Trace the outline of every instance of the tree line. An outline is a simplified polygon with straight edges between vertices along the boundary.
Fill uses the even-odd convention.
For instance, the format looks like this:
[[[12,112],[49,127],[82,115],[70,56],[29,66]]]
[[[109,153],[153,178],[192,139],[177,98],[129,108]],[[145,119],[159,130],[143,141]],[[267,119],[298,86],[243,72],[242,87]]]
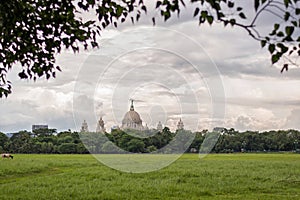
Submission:
[[[111,153],[124,153],[129,152],[138,153],[163,152],[159,149],[164,149],[163,153],[168,152],[172,153],[181,152],[190,152],[197,153],[206,137],[217,133],[204,130],[199,132],[181,131],[171,132],[169,128],[165,127],[162,131],[152,130],[145,131],[127,130],[116,129],[111,131],[111,133],[82,133],[67,131],[57,133],[55,129],[38,129],[33,132],[21,131],[14,133],[9,137],[5,134],[0,132],[0,152],[19,153],[40,153],[53,154],[51,153],[64,154]],[[232,129],[224,129],[218,133],[218,139],[211,152],[218,153],[249,152],[267,152],[290,151],[299,152],[300,132],[297,130],[276,130],[259,132],[257,131],[246,131],[242,132]]]

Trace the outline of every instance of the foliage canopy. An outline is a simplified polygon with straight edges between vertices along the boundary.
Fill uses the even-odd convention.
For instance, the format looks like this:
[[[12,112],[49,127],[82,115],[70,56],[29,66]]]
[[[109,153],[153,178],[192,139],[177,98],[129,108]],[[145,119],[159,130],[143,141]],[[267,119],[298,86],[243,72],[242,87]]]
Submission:
[[[183,152],[179,148],[186,140],[178,135],[180,132],[172,132],[166,127],[162,132],[156,131],[152,132],[150,137],[140,137],[151,132],[137,132],[128,129],[126,132],[121,130],[114,130],[110,133],[105,134],[92,132],[87,133],[67,132],[62,132],[57,134],[41,134],[37,135],[26,131],[20,131],[14,134],[9,139],[5,134],[0,132],[0,152],[21,153],[59,153],[63,154],[70,153],[76,153],[80,154],[85,153],[125,153],[129,152],[136,153],[152,153],[163,148],[167,147],[166,153]],[[300,152],[300,132],[297,130],[283,130],[258,132],[256,131],[250,131],[240,132],[232,128],[230,129],[224,129],[213,149],[212,152],[217,153],[250,152],[268,152],[289,151]],[[201,146],[204,140],[213,133],[206,130],[199,132],[195,132],[195,137],[189,147],[185,146],[185,152],[199,152]],[[180,145],[167,145],[174,141],[175,136],[177,136],[176,142]],[[139,135],[133,136],[134,132]],[[108,140],[104,140],[105,136]],[[171,149],[175,147],[177,149]]]

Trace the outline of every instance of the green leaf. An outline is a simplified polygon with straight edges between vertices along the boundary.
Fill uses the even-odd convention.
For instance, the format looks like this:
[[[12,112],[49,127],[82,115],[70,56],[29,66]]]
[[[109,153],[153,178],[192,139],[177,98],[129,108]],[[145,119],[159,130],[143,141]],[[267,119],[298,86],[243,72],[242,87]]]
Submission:
[[[296,15],[299,15],[300,13],[300,8],[296,8],[295,11]]]
[[[165,13],[164,11],[164,20],[166,21],[170,18],[171,14],[170,11],[166,11]]]
[[[279,54],[276,54],[272,55],[271,61],[272,59],[272,64],[274,64],[278,62],[281,56]]]
[[[206,11],[202,11],[201,14],[202,17],[205,18],[207,17],[208,12]]]
[[[207,16],[207,18],[206,18],[209,24],[211,25],[213,22],[213,16]]]
[[[275,51],[275,45],[273,44],[269,44],[269,45],[268,49],[271,54]]]
[[[266,40],[261,40],[261,46],[262,48],[265,47],[266,44]]]
[[[118,6],[116,11],[116,15],[119,16],[121,16],[123,12],[123,10],[124,8],[120,6]]]
[[[294,31],[294,27],[292,26],[287,26],[285,27],[285,31],[287,35],[287,36],[291,36],[292,35]]]

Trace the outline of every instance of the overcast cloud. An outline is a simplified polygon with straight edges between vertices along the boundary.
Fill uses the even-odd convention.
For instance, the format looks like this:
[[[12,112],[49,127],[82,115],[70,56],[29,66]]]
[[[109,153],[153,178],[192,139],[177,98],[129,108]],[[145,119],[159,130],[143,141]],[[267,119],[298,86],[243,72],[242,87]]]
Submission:
[[[182,118],[186,128],[194,130],[211,129],[216,126],[221,126],[243,130],[259,130],[300,128],[300,82],[299,78],[300,72],[298,68],[292,69],[281,75],[279,67],[271,66],[268,53],[260,48],[260,44],[249,37],[246,32],[237,28],[224,27],[218,24],[211,27],[204,25],[199,28],[197,20],[191,17],[191,8],[187,7],[179,20],[175,18],[166,23],[158,23],[157,27],[152,27],[150,17],[143,17],[140,23],[133,25],[126,23],[117,29],[111,28],[105,32],[100,40],[101,48],[97,50],[81,51],[78,55],[67,50],[57,57],[63,71],[57,74],[57,79],[32,81],[22,81],[16,76],[18,69],[10,71],[9,77],[13,83],[13,93],[6,99],[1,99],[0,132],[13,132],[26,129],[31,130],[31,124],[48,124],[50,128],[56,128],[60,131],[70,129],[78,131],[83,120],[87,120],[90,130],[95,130],[97,119],[102,115],[108,131],[112,125],[120,125],[122,118],[129,108],[129,98],[136,99],[135,108],[140,114],[143,121],[149,127],[155,127],[159,121],[175,130],[178,119]],[[273,19],[269,16],[265,16],[259,23],[260,27],[267,30]]]

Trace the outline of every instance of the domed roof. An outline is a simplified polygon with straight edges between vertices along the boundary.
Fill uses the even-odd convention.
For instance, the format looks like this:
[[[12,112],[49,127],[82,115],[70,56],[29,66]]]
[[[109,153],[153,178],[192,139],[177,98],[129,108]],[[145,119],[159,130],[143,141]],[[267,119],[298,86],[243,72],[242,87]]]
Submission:
[[[142,121],[139,114],[135,111],[134,112],[133,100],[130,101],[132,102],[131,105],[130,110],[126,113],[122,121],[122,128],[124,128],[139,129],[143,128],[142,123]]]
[[[130,122],[139,124],[143,122],[142,121],[139,114],[135,111],[133,110],[131,110],[127,112],[124,117],[122,122],[125,123]]]

